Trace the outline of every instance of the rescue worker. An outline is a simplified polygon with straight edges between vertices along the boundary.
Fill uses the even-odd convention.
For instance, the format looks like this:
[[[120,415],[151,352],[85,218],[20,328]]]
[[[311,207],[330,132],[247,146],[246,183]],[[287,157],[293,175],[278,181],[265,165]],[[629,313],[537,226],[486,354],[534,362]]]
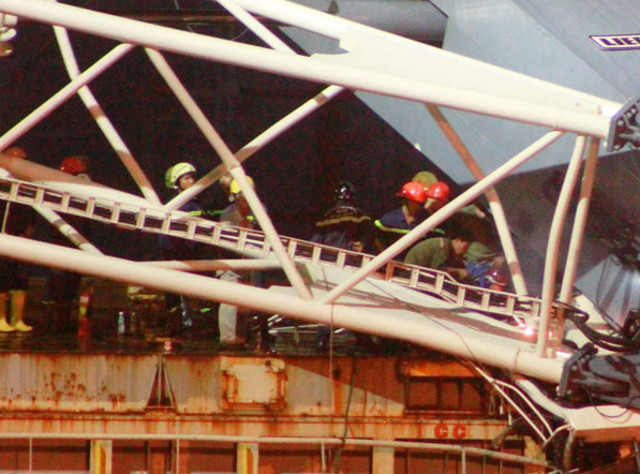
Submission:
[[[405,263],[445,271],[458,280],[463,281],[467,280],[469,276],[464,264],[463,257],[469,247],[472,238],[469,233],[462,229],[452,232],[451,237],[434,237],[419,242],[412,247],[407,254],[404,260]]]
[[[450,199],[450,187],[444,182],[439,181],[432,184],[426,189],[426,193],[427,199],[424,206],[429,213],[431,215],[448,203]]]
[[[161,235],[159,241],[162,257],[166,260],[198,260],[203,256],[195,242],[185,239],[163,235]],[[178,194],[195,184],[197,171],[194,165],[188,162],[178,162],[166,170],[164,180],[166,187]],[[187,297],[167,292],[165,296],[165,305],[172,320],[179,312],[180,331],[191,329],[193,325],[192,312]],[[202,216],[202,208],[197,198],[193,198],[181,206],[179,210],[194,216]]]
[[[442,200],[445,196],[444,191],[448,191],[448,187],[432,185],[433,189],[429,193],[419,181],[406,182],[396,196],[402,197],[402,206],[385,214],[374,222],[377,232],[374,247],[377,252],[381,252],[412,230],[431,215],[432,210],[441,207],[447,202]],[[422,238],[426,238],[445,234],[441,229],[434,229]],[[406,250],[396,257],[402,260],[406,254]],[[428,210],[425,206],[429,199],[432,204]]]
[[[31,332],[34,328],[24,322],[24,315],[28,285],[28,273],[29,265],[19,261],[7,258],[0,258],[0,332]],[[33,238],[35,233],[35,213],[31,207],[13,203],[5,202],[2,223],[2,232],[26,238]],[[27,160],[27,152],[22,148],[14,146],[4,151],[4,155]],[[7,303],[9,303],[10,311],[10,323],[7,319]]]
[[[386,213],[374,222],[378,231],[375,242],[376,251],[380,252],[387,248],[403,236],[407,234],[423,220],[424,214],[420,212],[427,199],[426,191],[420,182],[411,181],[404,184],[396,196],[402,198],[402,206]]]
[[[245,345],[246,341],[246,336],[244,333],[243,321],[239,321],[238,312],[238,307],[225,303],[220,303],[218,311],[218,319],[220,343],[224,346],[229,347],[241,347]],[[251,228],[255,228],[255,221],[250,207],[243,193],[237,180],[233,179],[230,184],[229,191],[229,199],[231,203],[223,212],[220,218],[220,222],[230,224],[238,227]],[[238,283],[244,280],[255,284],[255,281],[251,281],[252,277],[257,278],[254,271],[252,275],[241,275],[232,270],[218,271],[218,275],[221,280]],[[252,178],[247,176],[250,185],[255,188],[255,184]]]
[[[347,181],[341,181],[336,187],[333,192],[334,205],[324,215],[322,219],[316,222],[316,231],[310,241],[322,244],[359,252],[370,252],[374,229],[371,217],[356,205],[356,190],[354,185]]]
[[[423,185],[426,190],[434,183],[438,182],[437,176],[433,173],[427,170],[423,170],[415,174],[411,180],[412,181],[419,182]]]
[[[43,301],[48,310],[48,319],[56,325],[62,332],[76,332],[80,321],[73,310],[74,304],[77,300],[79,305],[78,310],[78,315],[83,318],[91,301],[87,298],[80,298],[79,292],[81,284],[81,275],[77,273],[53,268],[49,268],[46,278]],[[89,179],[88,168],[88,157],[81,155],[67,156],[59,163],[59,170],[71,175],[82,178]],[[65,216],[65,221],[86,239],[90,239],[91,229],[91,224],[89,220],[75,216]],[[61,233],[56,230],[51,234],[51,243],[68,247],[72,246],[69,240]]]

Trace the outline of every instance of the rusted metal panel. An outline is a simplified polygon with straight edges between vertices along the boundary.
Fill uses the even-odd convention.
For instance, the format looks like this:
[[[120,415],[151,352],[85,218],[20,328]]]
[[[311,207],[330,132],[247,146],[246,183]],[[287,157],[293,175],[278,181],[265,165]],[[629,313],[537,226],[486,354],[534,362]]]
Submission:
[[[229,412],[247,412],[262,413],[281,412],[287,407],[286,392],[287,371],[285,361],[279,358],[261,357],[235,357],[221,356],[203,357],[167,356],[164,360],[165,368],[175,401],[176,413],[187,414],[209,414]]]
[[[221,405],[224,410],[231,411],[274,412],[283,410],[286,406],[285,396],[286,382],[285,364],[283,360],[272,358],[254,359],[256,358],[224,357],[221,361],[221,388],[220,395]]]
[[[287,364],[288,383],[288,398],[290,405],[288,413],[298,415],[324,415],[341,416],[347,412],[352,416],[378,417],[402,416],[404,411],[403,394],[403,384],[397,374],[395,358],[354,358],[338,357],[330,359],[325,357],[308,357],[289,360]]]
[[[154,355],[80,354],[1,353],[0,358],[0,410],[5,411],[120,413],[143,411],[146,405],[158,364],[158,357]]]
[[[164,357],[163,361],[175,402],[175,409],[178,414],[214,414],[222,411],[219,401],[220,385],[220,357],[212,356],[204,356],[200,357],[176,355],[169,355]]]
[[[110,433],[203,435],[341,437],[347,427],[350,437],[377,439],[453,440],[457,441],[494,439],[505,427],[505,422],[479,412],[471,419],[460,413],[450,412],[446,414],[411,412],[405,405],[406,382],[397,358],[297,357],[272,357],[211,355],[157,354],[146,355],[10,354],[0,354],[0,407],[6,413],[15,412],[17,416],[0,418],[0,432],[69,433]],[[171,393],[173,405],[147,405],[157,369],[162,363],[165,369],[167,390]]]
[[[276,412],[291,416],[341,416],[347,411],[353,416],[375,417],[404,416],[404,391],[403,382],[398,376],[394,359],[370,358],[356,362],[351,358],[306,357],[302,358],[272,357],[242,357],[214,356],[190,357],[179,355],[171,355],[164,358],[167,375],[171,385],[177,412],[184,414],[208,414],[250,411],[259,413]]]

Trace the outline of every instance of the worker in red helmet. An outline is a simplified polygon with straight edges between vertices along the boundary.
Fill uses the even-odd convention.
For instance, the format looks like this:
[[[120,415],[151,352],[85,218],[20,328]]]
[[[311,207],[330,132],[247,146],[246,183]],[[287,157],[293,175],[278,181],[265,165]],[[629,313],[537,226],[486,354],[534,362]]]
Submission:
[[[24,317],[30,269],[30,265],[20,261],[2,257],[0,261],[0,332],[30,332],[34,328],[24,322]],[[29,206],[3,201],[0,208],[2,227],[1,232],[24,238],[33,238],[35,233],[36,215],[33,209]],[[27,151],[19,146],[13,146],[3,151],[3,155],[21,159],[27,159]],[[10,315],[7,314],[7,309],[10,309]]]
[[[73,176],[88,177],[88,157],[80,155],[70,156],[64,158],[61,162],[59,166],[60,171],[62,171]]]
[[[88,319],[86,318],[91,299],[87,297],[91,291],[90,285],[82,288],[82,274],[54,268],[49,268],[46,277],[45,289],[42,301],[47,311],[47,322],[55,329],[63,333],[74,333],[80,335],[88,335]],[[71,155],[63,158],[58,166],[59,170],[74,176],[89,179],[89,158],[82,155]],[[65,215],[64,220],[88,241],[91,237],[91,220],[77,216]],[[68,239],[56,229],[52,229],[49,239],[53,244],[68,247],[75,247]]]
[[[432,214],[448,203],[450,199],[450,187],[444,182],[439,181],[439,182],[434,183],[427,188],[426,193],[427,199],[425,203],[425,208]]]
[[[402,205],[398,208],[388,212],[374,222],[377,229],[377,233],[374,244],[375,251],[381,252],[394,243],[403,236],[407,234],[419,224],[423,221],[426,216],[423,206],[427,199],[427,193],[422,183],[414,181],[409,181],[403,185],[401,189],[395,195],[402,198]],[[403,254],[398,258],[404,258]]]
[[[17,146],[14,146],[7,149],[3,152],[4,155],[14,157],[16,158],[27,159],[27,154],[26,150],[22,148]]]

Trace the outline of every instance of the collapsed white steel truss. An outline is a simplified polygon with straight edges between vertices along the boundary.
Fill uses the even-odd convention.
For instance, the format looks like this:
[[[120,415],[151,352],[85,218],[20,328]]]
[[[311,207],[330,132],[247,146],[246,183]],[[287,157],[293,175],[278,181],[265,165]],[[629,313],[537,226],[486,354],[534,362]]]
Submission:
[[[0,253],[15,258],[223,302],[238,304],[313,322],[329,323],[368,333],[391,336],[551,382],[559,381],[564,361],[553,356],[555,347],[547,338],[551,324],[559,237],[566,218],[568,200],[579,178],[579,170],[586,157],[587,163],[560,302],[568,304],[590,199],[599,142],[611,137],[612,121],[624,105],[509,71],[281,0],[225,0],[219,2],[267,43],[267,49],[131,20],[58,3],[36,0],[0,0],[0,12],[55,26],[56,34],[71,82],[0,137],[0,150],[4,150],[75,94],[79,95],[141,190],[143,198],[92,183],[83,182],[36,164],[0,155],[0,164],[11,173],[5,178],[37,182],[70,198],[116,201],[140,212],[170,213],[228,172],[238,181],[264,233],[269,255],[276,257],[295,293],[277,293],[138,262],[126,261],[97,254],[94,249],[92,255],[0,234]],[[359,269],[341,272],[329,291],[320,291],[302,277],[293,259],[292,250],[278,234],[259,197],[248,181],[241,163],[345,89],[366,91],[424,103],[446,129],[440,106],[540,126],[549,132],[486,176],[477,176],[478,182],[378,256],[364,259]],[[551,229],[542,299],[538,307],[538,342],[534,345],[514,334],[512,344],[499,344],[476,333],[452,341],[449,330],[420,324],[426,313],[410,319],[399,309],[384,305],[384,314],[354,308],[353,293],[365,291],[375,272],[433,228],[483,193],[493,193],[491,187],[567,133],[576,135],[576,146]],[[136,47],[143,47],[157,70],[221,159],[195,186],[163,206],[140,166],[91,93],[88,84]],[[162,51],[328,84],[326,89],[233,153],[164,59]],[[342,54],[301,56],[293,52],[250,15],[256,14],[335,39],[343,50]],[[83,72],[78,68],[66,28],[123,42]],[[519,295],[526,294],[525,278],[516,271],[514,284]],[[448,137],[465,160],[464,146],[451,131]],[[518,269],[517,257],[513,251],[507,255],[513,271]],[[416,302],[423,296],[402,292],[405,301]],[[501,232],[504,249],[512,248],[507,239],[508,232]],[[256,266],[273,266],[273,258],[256,262]],[[195,268],[186,263],[172,268]],[[498,226],[507,230],[506,222],[497,221]],[[490,194],[491,204],[500,205]]]

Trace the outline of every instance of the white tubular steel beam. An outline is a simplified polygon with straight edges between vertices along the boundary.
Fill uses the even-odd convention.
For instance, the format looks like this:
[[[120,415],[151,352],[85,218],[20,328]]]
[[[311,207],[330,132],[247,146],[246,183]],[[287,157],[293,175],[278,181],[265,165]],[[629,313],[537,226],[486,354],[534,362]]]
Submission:
[[[0,152],[0,167],[9,171],[11,175],[20,180],[33,182],[38,181],[53,189],[64,192],[85,197],[103,198],[123,203],[133,204],[142,207],[150,206],[145,198],[111,188],[85,178],[73,176],[28,160],[5,155]]]
[[[495,188],[489,187],[485,193],[491,210],[506,259],[508,263],[515,291],[520,295],[527,295],[528,291],[514,244],[503,207]],[[438,106],[426,106],[434,120],[478,182],[486,176],[471,153],[442,112]]]
[[[153,187],[121,137],[91,91],[87,84],[78,90],[78,95],[102,132],[129,172],[145,197],[153,204],[160,204],[160,200]],[[54,30],[65,66],[69,76],[73,80],[81,74],[66,28],[54,27]]]
[[[142,262],[147,265],[160,267],[175,270],[191,272],[203,272],[223,270],[232,270],[237,272],[259,270],[276,270],[282,268],[281,264],[275,259],[229,259],[207,260],[167,261],[152,261]]]
[[[303,57],[122,18],[71,6],[37,0],[0,0],[0,10],[15,15],[125,42],[138,44],[185,55],[298,78],[454,108],[472,112],[606,139],[609,132],[611,117],[623,105],[489,65],[373,29],[342,27],[341,46],[351,53]],[[259,6],[277,5],[281,16],[287,16],[298,7],[285,1],[250,2],[243,0],[238,3],[250,11],[259,11]],[[330,23],[340,19],[304,8],[305,16],[328,18]],[[455,77],[478,78],[477,85],[455,84]],[[440,69],[444,72],[437,84],[431,76]],[[501,86],[499,90],[485,88],[493,81]]]
[[[589,143],[587,153],[579,199],[576,209],[572,232],[570,240],[562,283],[558,300],[564,303],[570,304],[577,272],[578,262],[583,240],[595,178],[596,168],[598,159],[599,145],[599,140],[592,138]],[[556,332],[559,338],[563,337],[565,330],[565,317],[559,317],[556,323]]]
[[[549,146],[561,137],[563,133],[558,131],[554,131],[547,134],[481,180],[429,217],[410,232],[402,237],[360,269],[353,276],[331,290],[324,298],[324,303],[332,303],[354,286],[404,250],[415,243],[425,234],[483,193],[489,188],[529,160],[542,150]]]
[[[87,69],[76,77],[73,78],[70,83],[65,86],[0,137],[0,150],[3,150],[18,139],[70,98],[81,88],[98,76],[134,48],[134,46],[129,44],[123,44],[117,46]]]
[[[32,208],[36,211],[51,224],[72,243],[81,250],[97,255],[102,255],[103,253],[89,241],[72,226],[69,224],[54,211],[44,208],[35,206]]]
[[[295,54],[295,52],[261,23],[253,17],[245,10],[239,7],[234,0],[215,0],[227,10],[237,19],[241,22],[274,50],[291,54]]]
[[[396,73],[415,78],[427,78],[432,84],[446,85],[488,94],[495,97],[521,99],[523,94],[530,98],[531,106],[542,102],[550,106],[571,109],[576,108],[586,108],[585,112],[610,116],[621,108],[622,104],[563,87],[440,49],[428,46],[333,15],[328,14],[285,0],[234,0],[250,12],[339,40],[341,48],[351,52],[357,50],[362,56],[358,65],[380,71],[392,70]],[[556,123],[547,123],[549,128],[563,128]],[[338,59],[347,55],[334,55]],[[437,105],[439,101],[427,101]]]
[[[558,254],[567,213],[571,197],[577,181],[586,146],[586,136],[577,136],[574,149],[558,200],[551,225],[545,260],[544,276],[540,312],[540,317],[536,350],[539,357],[546,357],[546,353],[551,315],[551,308],[554,300]],[[554,337],[562,338],[562,334],[555,334]]]
[[[591,139],[589,144],[579,200],[577,207],[567,258],[559,300],[565,303],[570,303],[571,295],[576,278],[578,259],[582,245],[594,183],[599,149],[599,140],[595,139]]]
[[[524,351],[522,346],[514,345],[496,346],[495,341],[486,340],[481,332],[476,331],[467,337],[453,337],[450,329],[432,324],[427,331],[423,318],[417,318],[410,321],[394,318],[392,314],[371,312],[355,307],[323,304],[319,301],[307,300],[291,295],[281,294],[263,289],[224,281],[199,275],[174,271],[114,257],[92,255],[85,252],[12,236],[0,234],[0,254],[25,261],[69,270],[88,275],[135,284],[151,288],[170,291],[210,301],[219,301],[234,305],[238,305],[269,313],[289,316],[296,319],[324,324],[333,324],[362,332],[400,339],[489,365],[555,383],[559,382],[564,364],[558,359],[542,362],[532,351]]]

